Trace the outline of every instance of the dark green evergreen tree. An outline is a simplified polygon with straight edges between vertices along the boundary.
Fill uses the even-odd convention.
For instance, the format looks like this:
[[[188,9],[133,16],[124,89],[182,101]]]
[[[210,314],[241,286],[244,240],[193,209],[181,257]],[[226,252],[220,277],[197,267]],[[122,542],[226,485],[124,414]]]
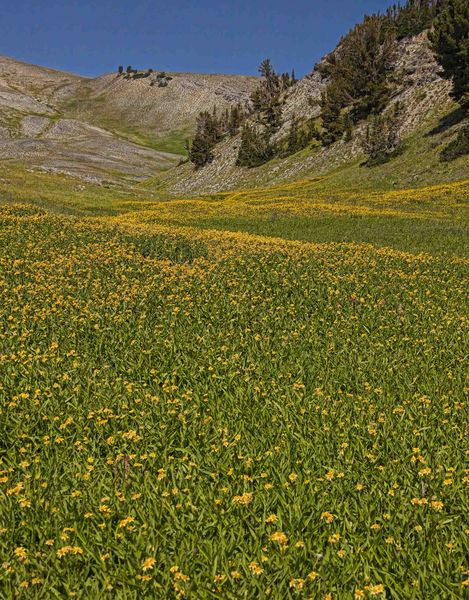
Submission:
[[[259,119],[268,129],[270,133],[274,133],[279,127],[281,123],[281,119],[282,107],[280,98],[282,90],[281,77],[275,72],[269,59],[265,59],[261,64],[258,71],[261,75],[261,82],[251,96],[251,99],[254,109],[259,114]]]
[[[440,8],[439,13],[434,22],[434,29],[430,36],[436,58],[443,68],[444,77],[451,79],[453,84],[452,93],[454,99],[464,105],[469,105],[469,0],[446,0]]]
[[[293,154],[299,150],[300,139],[298,121],[296,114],[292,119],[290,126],[288,137],[287,150],[289,154]]]
[[[324,143],[329,144],[341,138],[345,130],[343,110],[347,108],[348,118],[355,123],[371,114],[378,114],[386,105],[390,97],[392,89],[389,76],[392,70],[392,62],[395,46],[393,33],[386,26],[386,18],[378,15],[365,18],[364,22],[355,27],[348,35],[343,38],[339,47],[319,69],[329,82],[321,101],[321,109],[324,132]]]
[[[228,127],[227,125],[229,135],[234,136],[238,132],[242,122],[244,118],[243,110],[240,104],[231,107],[228,122]]]
[[[383,114],[371,116],[369,122],[362,140],[362,147],[367,157],[367,165],[372,166],[386,162],[401,152],[403,148],[400,135],[401,119],[401,107],[399,102]]]
[[[342,113],[342,94],[337,82],[332,81],[321,95],[321,116],[323,131],[321,138],[324,145],[329,145],[340,139],[344,132],[344,119]]]
[[[344,128],[345,138],[344,138],[346,142],[348,142],[352,140],[353,128],[353,122],[349,112],[346,112],[343,118]]]
[[[269,136],[266,131],[262,132],[252,125],[247,122],[242,130],[241,141],[236,164],[239,166],[253,167],[258,166],[266,162],[272,158],[274,154],[274,149],[270,142]]]
[[[190,146],[189,155],[189,159],[197,168],[201,168],[213,160],[213,145],[206,136],[199,133],[197,133],[192,142]]]
[[[222,134],[215,110],[211,115],[208,111],[200,114],[197,120],[196,134],[190,147],[189,154],[189,160],[198,168],[204,166],[213,160],[213,149],[216,143],[220,141]]]
[[[387,10],[386,15],[387,22],[393,29],[398,39],[410,36],[415,36],[431,26],[432,22],[440,7],[445,0],[408,0],[404,5],[395,4]]]

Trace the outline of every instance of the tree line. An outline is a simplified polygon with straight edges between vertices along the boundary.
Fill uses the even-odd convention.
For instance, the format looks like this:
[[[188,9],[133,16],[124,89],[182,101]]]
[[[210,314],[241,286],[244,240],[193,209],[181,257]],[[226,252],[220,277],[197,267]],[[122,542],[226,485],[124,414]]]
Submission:
[[[335,51],[315,67],[327,83],[320,100],[320,119],[307,121],[296,117],[292,119],[287,137],[279,141],[276,135],[282,124],[282,111],[287,92],[296,82],[294,74],[277,74],[269,59],[264,60],[259,69],[262,80],[251,96],[250,105],[242,110],[242,114],[233,127],[228,127],[228,116],[214,124],[214,117],[205,112],[199,117],[196,134],[189,155],[190,160],[198,167],[212,161],[214,145],[228,133],[233,136],[241,130],[241,138],[237,160],[237,165],[251,167],[265,163],[275,156],[285,156],[306,147],[314,140],[326,147],[341,139],[350,140],[354,126],[367,119],[368,123],[363,140],[363,147],[372,165],[387,159],[402,149],[399,133],[402,107],[398,105],[388,108],[396,83],[394,79],[394,62],[397,40],[410,35],[415,35],[431,27],[429,38],[436,58],[443,70],[443,76],[452,81],[452,96],[466,111],[469,104],[469,0],[409,0],[404,4],[393,5],[385,13],[368,16],[341,39]],[[445,153],[448,158],[468,151],[469,125],[461,127],[453,152]]]

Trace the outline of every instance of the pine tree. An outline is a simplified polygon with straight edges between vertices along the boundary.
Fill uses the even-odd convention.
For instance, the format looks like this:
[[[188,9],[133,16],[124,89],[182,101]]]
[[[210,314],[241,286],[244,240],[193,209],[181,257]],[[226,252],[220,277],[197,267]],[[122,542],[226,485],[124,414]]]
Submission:
[[[247,122],[242,130],[241,141],[236,164],[239,166],[253,167],[258,166],[266,162],[272,158],[274,154],[274,149],[269,140],[268,132],[261,132]]]
[[[289,154],[295,153],[299,148],[299,134],[298,121],[296,115],[292,119],[290,126],[288,138],[287,150]]]
[[[353,128],[353,122],[349,112],[346,112],[344,118],[343,122],[344,124],[345,141],[348,142],[352,140]]]
[[[282,88],[281,81],[281,77],[275,72],[269,59],[265,59],[258,68],[262,78],[260,84],[250,97],[255,111],[259,114],[260,121],[268,128],[270,133],[274,133],[279,127],[281,123],[281,119],[282,107],[280,99]]]
[[[351,33],[344,47],[344,54],[340,56],[336,69],[337,77],[344,82],[344,96],[347,105],[351,107],[351,115],[355,122],[366,117],[370,114],[380,112],[387,102],[391,91],[388,79],[392,66],[392,61],[394,50],[394,36],[385,30],[383,19],[379,17],[369,17]]]
[[[240,126],[243,119],[243,113],[241,105],[238,104],[230,108],[231,110],[229,116],[228,123],[227,127],[229,135],[234,136],[238,131]]]
[[[341,138],[344,132],[344,122],[342,114],[342,95],[337,83],[331,82],[326,89],[321,95],[321,117],[323,130],[322,139],[324,145],[329,145]]]
[[[213,149],[216,143],[220,141],[222,133],[220,127],[220,123],[217,118],[216,108],[211,115],[208,111],[200,114],[197,120],[196,134],[189,150],[189,160],[198,168],[204,166],[213,160]]]
[[[401,105],[397,103],[383,115],[372,115],[362,140],[362,147],[367,156],[367,165],[372,166],[386,162],[401,152],[403,147],[401,141],[400,133],[401,121]]]
[[[319,71],[330,80],[321,101],[321,114],[324,131],[323,140],[325,144],[329,144],[341,138],[345,128],[343,109],[347,109],[348,118],[354,123],[366,118],[371,114],[377,114],[383,110],[389,100],[392,89],[389,80],[389,75],[392,69],[392,61],[395,47],[393,34],[386,25],[386,18],[379,15],[365,18],[364,22],[355,27],[341,42],[340,46],[329,58],[327,62],[320,65]]]
[[[437,61],[441,64],[445,78],[452,80],[452,97],[463,105],[469,105],[469,0],[447,0],[441,7],[434,23],[434,30],[430,36]]]

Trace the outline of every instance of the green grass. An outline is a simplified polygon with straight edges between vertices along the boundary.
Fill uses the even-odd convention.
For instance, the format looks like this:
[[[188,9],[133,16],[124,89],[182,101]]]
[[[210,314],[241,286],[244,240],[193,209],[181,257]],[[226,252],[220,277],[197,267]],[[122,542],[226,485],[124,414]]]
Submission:
[[[146,128],[126,122],[125,115],[118,116],[111,114],[106,106],[106,96],[92,96],[89,88],[83,87],[80,91],[78,96],[69,99],[61,105],[61,111],[65,115],[77,118],[83,118],[95,125],[104,128],[122,138],[142,146],[184,157],[187,156],[186,144],[192,135],[191,127],[168,132],[162,135],[149,134]]]
[[[117,134],[134,143],[160,151],[175,154],[184,157],[188,156],[186,146],[187,142],[193,134],[189,131],[174,131],[162,136],[150,135],[146,135],[142,133],[137,129],[133,129],[129,127],[125,130],[119,129],[115,130]]]
[[[467,332],[467,183],[437,188],[356,194],[318,180],[280,187],[178,201],[163,201],[143,186],[106,188],[57,175],[27,171],[9,162],[0,182],[0,592],[1,598],[154,599],[334,599],[460,600],[467,582],[466,364]]]
[[[464,256],[469,256],[469,230],[467,224],[427,220],[384,217],[340,216],[320,216],[314,218],[294,217],[273,218],[269,221],[256,219],[255,216],[243,219],[210,219],[198,221],[197,226],[209,229],[218,229],[228,231],[241,231],[259,235],[272,236],[287,239],[321,243],[328,242],[347,242],[370,243],[377,246],[392,247],[404,251],[414,252],[445,253]],[[182,224],[175,218],[174,224]]]
[[[64,214],[119,214],[127,209],[127,205],[138,206],[139,201],[151,199],[156,196],[150,191],[142,190],[138,187],[126,184],[121,181],[120,184],[109,182],[102,184],[86,182],[80,179],[60,174],[44,172],[38,169],[28,169],[15,162],[5,161],[2,165],[2,174],[0,178],[0,203],[31,203],[41,207],[47,207],[48,210]]]

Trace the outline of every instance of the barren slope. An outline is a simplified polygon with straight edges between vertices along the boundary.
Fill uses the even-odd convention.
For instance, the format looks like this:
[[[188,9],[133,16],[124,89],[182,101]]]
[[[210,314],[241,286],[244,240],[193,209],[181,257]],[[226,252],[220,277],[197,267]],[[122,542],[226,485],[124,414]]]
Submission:
[[[236,103],[245,103],[257,83],[257,78],[242,76],[216,75],[201,75],[186,73],[168,73],[170,79],[166,87],[155,85],[155,76],[138,79],[127,79],[116,74],[108,74],[93,80],[72,84],[67,91],[71,95],[63,102],[63,107],[66,112],[86,121],[108,125],[114,129],[124,132],[128,131],[158,138],[177,132],[192,134],[196,118],[201,111],[216,108],[221,111]]]
[[[150,79],[127,79],[111,74],[91,79],[28,64],[5,57],[0,57],[0,160],[15,160],[30,166],[54,170],[99,180],[123,177],[140,180],[172,167],[180,160],[184,139],[192,134],[196,117],[201,110],[215,106],[221,110],[236,102],[244,102],[255,85],[256,78],[216,75],[173,74],[166,87],[151,85]]]

